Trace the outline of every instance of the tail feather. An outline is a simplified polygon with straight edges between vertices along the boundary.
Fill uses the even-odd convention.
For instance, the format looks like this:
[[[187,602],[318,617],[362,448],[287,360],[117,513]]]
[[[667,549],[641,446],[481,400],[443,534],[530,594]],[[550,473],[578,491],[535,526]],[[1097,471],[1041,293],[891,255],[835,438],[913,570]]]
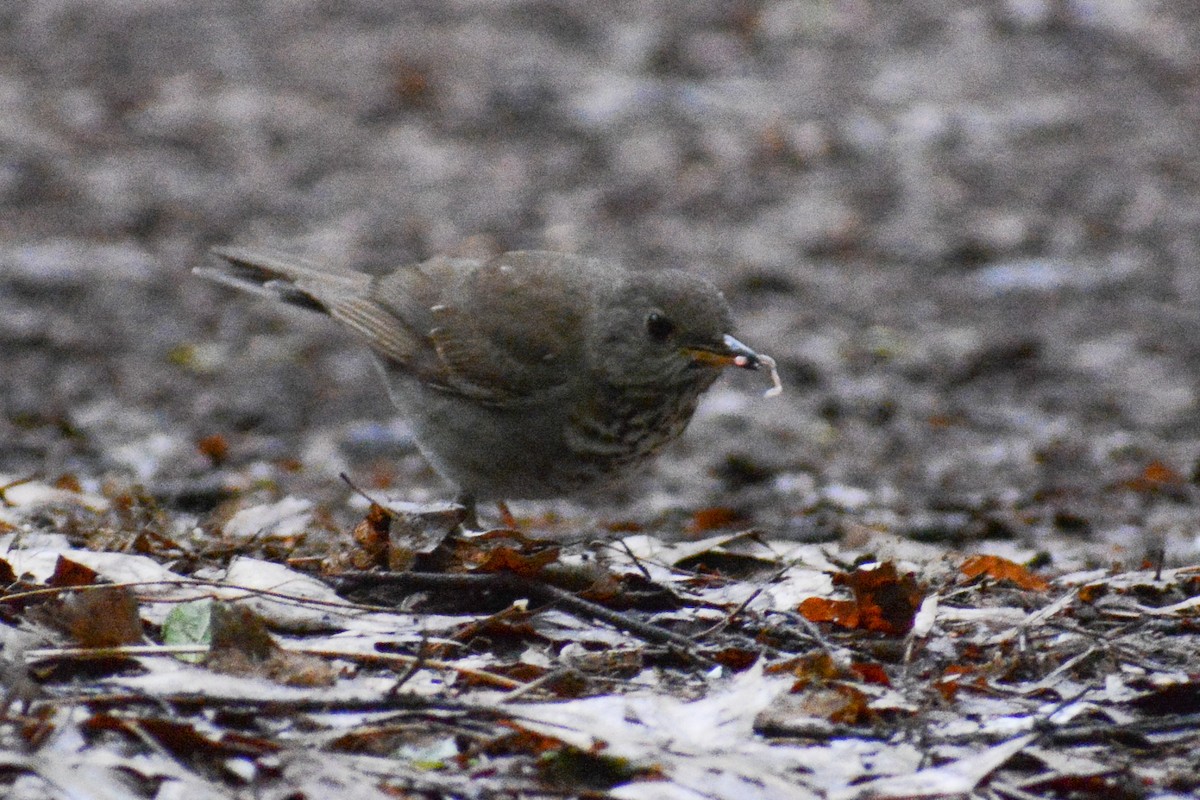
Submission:
[[[407,365],[419,359],[422,353],[432,352],[427,337],[408,323],[391,307],[378,301],[373,290],[373,278],[366,274],[328,269],[285,254],[220,246],[211,251],[225,263],[193,269],[196,274],[220,283],[294,306],[326,314],[360,335],[378,354],[398,364]]]
[[[344,301],[363,296],[369,288],[371,278],[365,274],[331,270],[285,254],[230,247],[215,247],[211,252],[225,261],[218,266],[196,267],[193,273],[219,283],[305,309],[331,314],[331,308]]]

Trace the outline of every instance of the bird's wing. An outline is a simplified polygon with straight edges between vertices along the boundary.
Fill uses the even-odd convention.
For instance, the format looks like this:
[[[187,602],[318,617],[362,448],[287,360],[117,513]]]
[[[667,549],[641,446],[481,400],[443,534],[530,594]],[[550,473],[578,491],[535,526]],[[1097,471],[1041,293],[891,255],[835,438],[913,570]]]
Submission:
[[[469,397],[478,402],[502,406],[536,403],[565,392],[584,367],[584,325],[594,283],[578,259],[560,254],[533,252],[511,252],[483,262],[441,258],[380,278],[373,296],[412,329],[422,332],[432,349],[405,364],[424,381],[444,391]]]

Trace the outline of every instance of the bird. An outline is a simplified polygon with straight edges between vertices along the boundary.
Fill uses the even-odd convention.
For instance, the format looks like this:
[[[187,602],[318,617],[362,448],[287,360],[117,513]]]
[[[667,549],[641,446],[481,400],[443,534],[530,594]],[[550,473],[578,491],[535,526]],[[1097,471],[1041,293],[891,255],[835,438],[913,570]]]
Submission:
[[[508,521],[508,500],[557,498],[619,480],[650,461],[661,448],[684,433],[701,396],[727,367],[770,371],[774,395],[782,389],[774,361],[733,338],[730,305],[711,282],[682,270],[631,270],[613,262],[574,254],[533,250],[505,252],[486,259],[438,256],[379,275],[324,266],[284,253],[222,245],[211,250],[220,262],[193,270],[203,277],[330,317],[358,335],[372,351],[392,401],[412,425],[417,446],[434,470],[456,489],[472,523],[478,501],[495,501]]]

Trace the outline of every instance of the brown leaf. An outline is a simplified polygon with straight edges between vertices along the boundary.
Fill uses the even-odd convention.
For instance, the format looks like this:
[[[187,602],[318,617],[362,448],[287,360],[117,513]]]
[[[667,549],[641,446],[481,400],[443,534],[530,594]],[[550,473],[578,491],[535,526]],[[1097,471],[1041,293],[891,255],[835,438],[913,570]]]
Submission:
[[[357,524],[352,534],[356,545],[350,556],[350,561],[354,568],[364,570],[374,567],[388,565],[389,536],[391,517],[386,509],[372,502],[365,518]]]
[[[211,631],[212,641],[210,658],[218,658],[231,653],[238,653],[249,661],[260,662],[267,660],[278,648],[270,634],[263,619],[247,606],[217,602],[213,604],[211,615]]]
[[[769,665],[764,670],[765,674],[790,675],[797,679],[792,688],[793,693],[814,685],[822,685],[828,682],[845,676],[830,654],[824,651],[819,651],[803,656],[789,659]]]
[[[701,533],[717,529],[729,527],[741,521],[741,516],[734,509],[727,507],[713,507],[699,510],[694,513],[687,527],[689,533]]]
[[[867,630],[892,635],[903,635],[910,630],[916,613],[924,597],[924,591],[911,574],[899,575],[893,563],[885,562],[872,569],[858,569],[850,573],[838,573],[833,576],[834,584],[848,587],[855,597],[852,601],[830,600],[822,598],[806,598],[797,610],[812,622],[832,622],[847,628]]]
[[[464,568],[471,572],[492,573],[505,571],[526,577],[536,576],[546,566],[557,561],[560,549],[555,543],[528,538],[516,531],[503,529],[454,540],[456,561]]]
[[[56,488],[76,493],[82,493],[83,489],[78,479],[74,474],[69,473],[65,473],[58,476],[55,480],[52,485]]]
[[[1128,704],[1141,711],[1156,715],[1179,714],[1194,714],[1200,711],[1200,678],[1179,682],[1154,687],[1152,691],[1132,699]]]
[[[47,587],[58,588],[80,586],[89,586],[95,584],[98,574],[90,568],[59,555],[57,560],[54,571],[47,583]]]
[[[336,681],[337,670],[325,661],[315,656],[281,649],[270,635],[264,620],[247,607],[214,602],[212,613],[212,647],[205,663],[213,670],[229,674],[253,677],[264,677],[284,685],[310,687],[331,685]]]
[[[883,666],[877,663],[869,662],[853,662],[850,667],[863,681],[867,683],[885,686],[890,686],[890,679]]]
[[[196,443],[197,450],[208,459],[214,467],[221,467],[228,459],[230,448],[226,438],[219,434],[214,434],[200,439]]]
[[[876,715],[869,707],[869,698],[860,690],[847,684],[835,683],[806,691],[800,699],[800,707],[805,713],[837,723],[853,725],[870,721]]]
[[[1006,581],[1022,589],[1034,591],[1046,591],[1049,587],[1048,582],[1032,573],[1024,566],[998,556],[988,555],[978,555],[968,558],[960,567],[960,571],[970,579],[983,575],[998,581]]]
[[[501,721],[499,725],[509,728],[511,732],[494,738],[486,743],[483,752],[492,756],[520,754],[540,755],[557,751],[564,746],[562,740],[521,727],[517,721]]]
[[[717,663],[735,672],[741,672],[753,665],[758,659],[760,654],[756,650],[734,647],[730,647],[711,654],[711,658]]]
[[[279,649],[265,665],[265,676],[281,685],[300,687],[313,687],[332,686],[335,682],[340,671],[327,661],[314,655]]]
[[[397,108],[418,108],[426,106],[433,100],[434,88],[429,70],[425,65],[403,58],[397,58],[392,66],[390,87],[393,101]]]
[[[202,733],[189,723],[156,717],[128,718],[101,713],[92,716],[82,725],[86,731],[114,731],[126,734],[135,741],[141,741],[147,734],[164,748],[178,757],[189,758],[199,755],[215,756],[224,758],[243,757],[254,757],[278,752],[281,748],[276,744],[267,740],[230,732],[217,738],[206,733]]]
[[[108,586],[91,590],[73,593],[63,601],[57,615],[64,628],[80,647],[103,648],[137,644],[144,640],[144,633],[140,619],[138,601],[126,587]]]

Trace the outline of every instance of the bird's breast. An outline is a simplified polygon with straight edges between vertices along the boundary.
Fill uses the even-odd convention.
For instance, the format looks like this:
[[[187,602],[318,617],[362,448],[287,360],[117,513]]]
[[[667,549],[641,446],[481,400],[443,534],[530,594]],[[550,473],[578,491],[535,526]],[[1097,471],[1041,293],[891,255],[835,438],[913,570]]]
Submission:
[[[564,434],[567,446],[576,457],[596,469],[614,471],[649,458],[663,446],[681,435],[687,426],[697,406],[700,390],[687,388],[650,391],[607,386],[579,404],[569,418]]]

